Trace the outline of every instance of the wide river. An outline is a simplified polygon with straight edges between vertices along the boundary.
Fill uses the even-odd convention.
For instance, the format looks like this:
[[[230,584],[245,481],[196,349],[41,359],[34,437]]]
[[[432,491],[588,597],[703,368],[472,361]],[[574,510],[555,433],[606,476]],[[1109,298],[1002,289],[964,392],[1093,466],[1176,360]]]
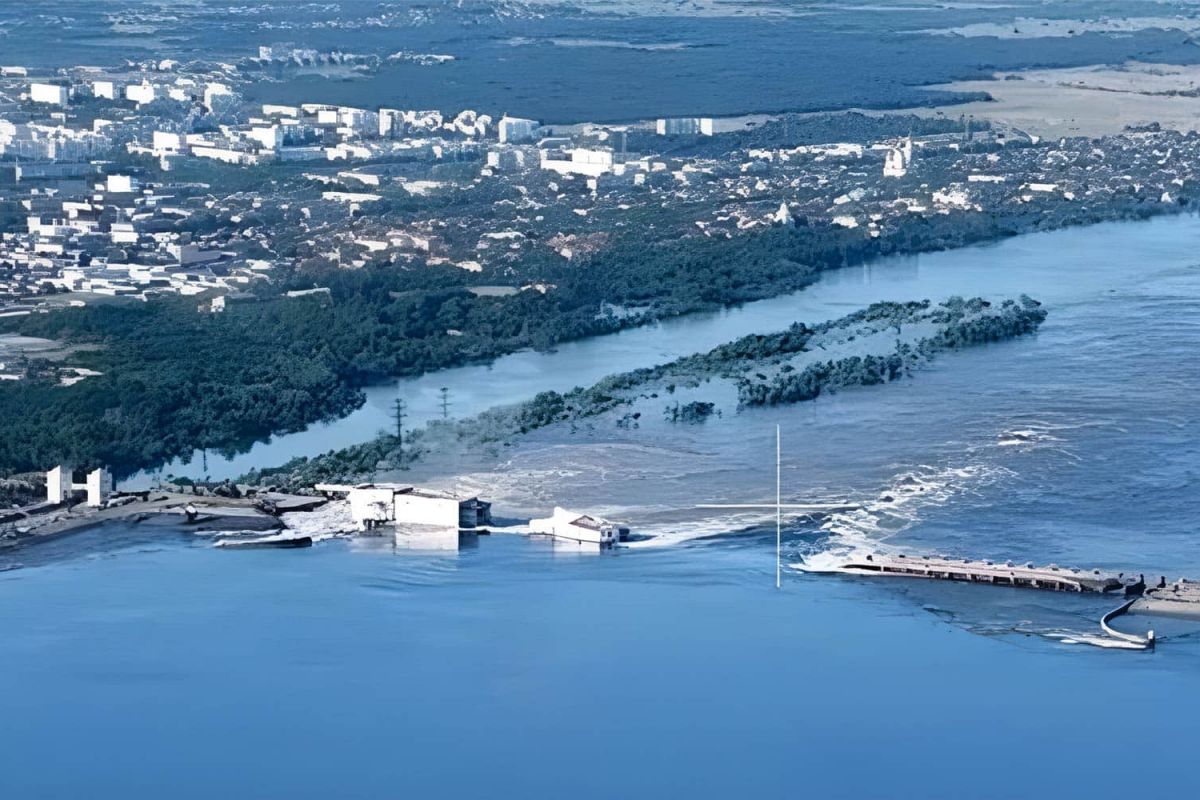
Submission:
[[[730,519],[689,510],[696,502],[762,502],[772,495],[774,424],[784,427],[784,491],[790,496],[852,497],[867,508],[823,523],[790,522],[785,561],[834,546],[886,546],[1200,577],[1196,514],[1200,474],[1200,218],[1185,216],[1024,236],[992,245],[835,271],[796,295],[441,373],[372,391],[367,406],[346,419],[272,441],[234,459],[207,458],[207,474],[220,477],[361,440],[387,425],[386,406],[399,392],[419,419],[437,415],[437,388],[449,387],[456,416],[700,350],[746,333],[836,317],[875,300],[1028,294],[1046,303],[1049,318],[1037,336],[943,356],[910,379],[785,408],[746,411],[682,429],[648,417],[640,429],[532,436],[498,459],[471,462],[455,479],[495,501],[498,514],[520,518],[560,503],[616,515],[658,538],[614,555],[583,556],[519,537],[494,535],[456,553],[397,552],[384,540],[332,540],[303,551],[221,552],[199,537],[117,525],[18,552],[2,574],[0,797],[795,797],[1006,797],[1024,793],[1070,797],[1125,791],[1182,796],[1194,784],[1200,636],[1154,621],[1165,638],[1153,655],[1080,645],[1110,600],[979,587],[820,578],[786,568],[782,591],[774,588],[774,529],[753,515]],[[1143,631],[1151,621],[1129,617],[1122,626]]]

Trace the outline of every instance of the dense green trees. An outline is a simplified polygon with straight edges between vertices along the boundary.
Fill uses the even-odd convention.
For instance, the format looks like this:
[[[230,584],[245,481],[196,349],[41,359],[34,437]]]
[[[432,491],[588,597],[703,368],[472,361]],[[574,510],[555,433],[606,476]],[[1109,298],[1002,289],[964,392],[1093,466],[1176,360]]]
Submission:
[[[665,418],[674,423],[696,424],[704,421],[716,411],[715,403],[703,401],[693,401],[682,405],[677,402],[667,407],[664,412]]]
[[[1009,339],[1035,331],[1045,319],[1046,313],[1039,303],[1023,295],[1018,301],[1008,300],[996,309],[980,298],[968,300],[955,297],[935,309],[931,318],[940,325],[936,333],[911,345],[901,341],[893,354],[854,356],[812,364],[800,371],[782,372],[770,381],[739,380],[739,401],[746,406],[787,404],[815,399],[822,393],[848,387],[873,385],[894,380],[910,368],[942,351]],[[896,304],[878,304],[864,311],[860,319],[887,320],[889,311],[905,308]],[[927,303],[906,305],[910,309],[928,307]]]
[[[525,259],[516,276],[473,275],[452,269],[381,265],[355,270],[297,268],[277,284],[258,288],[259,301],[234,304],[225,314],[198,314],[194,298],[163,299],[148,303],[102,304],[0,321],[0,329],[101,347],[74,357],[71,363],[104,373],[67,388],[42,379],[0,385],[0,476],[67,460],[84,467],[103,463],[122,473],[153,465],[196,448],[233,451],[272,433],[292,431],[321,418],[342,414],[361,401],[360,386],[391,376],[414,374],[602,333],[664,317],[754,300],[805,287],[823,270],[895,252],[916,252],[956,247],[1030,230],[1106,218],[1137,217],[1161,212],[1163,207],[1130,201],[1101,209],[1014,210],[986,215],[965,213],[909,218],[877,239],[834,226],[776,227],[731,239],[665,238],[651,225],[628,225],[602,250],[582,262],[566,262],[547,248]],[[504,297],[477,297],[466,289],[471,282],[505,280],[554,284],[547,294],[531,290]],[[327,286],[330,294],[288,299],[283,290]],[[626,310],[620,316],[605,311],[608,303]],[[803,330],[786,333],[802,345]]]
[[[808,401],[838,389],[889,382],[944,350],[1006,339],[1034,331],[1046,317],[1039,303],[1025,296],[994,306],[982,299],[953,298],[936,306],[927,301],[903,303],[881,302],[847,316],[810,327],[799,322],[776,334],[746,336],[708,351],[656,366],[610,375],[588,388],[577,387],[565,393],[546,391],[523,403],[494,408],[472,417],[449,422],[440,421],[408,433],[402,455],[396,438],[390,435],[311,458],[299,458],[279,467],[253,471],[242,477],[245,482],[301,490],[319,482],[354,482],[420,458],[436,445],[476,449],[556,424],[573,426],[591,421],[614,409],[661,397],[659,392],[673,393],[677,383],[694,387],[719,376],[735,382],[742,406],[776,405]],[[800,371],[786,362],[808,350],[813,337],[833,333],[840,336],[889,330],[923,322],[934,322],[935,332],[915,342],[898,341],[893,351],[814,362]],[[697,424],[720,412],[713,401],[695,400],[669,403],[662,409],[667,422]],[[636,429],[642,412],[628,410],[614,422],[618,428]]]

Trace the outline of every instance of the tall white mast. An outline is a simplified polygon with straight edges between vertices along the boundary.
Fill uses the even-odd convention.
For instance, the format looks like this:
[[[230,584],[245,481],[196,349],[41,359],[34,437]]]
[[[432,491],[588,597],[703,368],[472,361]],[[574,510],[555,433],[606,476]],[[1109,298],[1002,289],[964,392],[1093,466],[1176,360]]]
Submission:
[[[781,440],[780,427],[777,423],[776,430],[776,462],[776,521],[777,525],[776,558],[776,589],[781,588],[781,518],[782,514],[781,493]]]
[[[776,500],[774,504],[743,503],[701,504],[695,507],[707,509],[727,509],[768,511],[772,509],[776,511],[776,587],[781,589],[781,544],[782,512],[785,508],[791,511],[814,513],[829,513],[860,509],[862,505],[855,503],[796,503],[782,504],[781,499],[781,427],[776,425]]]

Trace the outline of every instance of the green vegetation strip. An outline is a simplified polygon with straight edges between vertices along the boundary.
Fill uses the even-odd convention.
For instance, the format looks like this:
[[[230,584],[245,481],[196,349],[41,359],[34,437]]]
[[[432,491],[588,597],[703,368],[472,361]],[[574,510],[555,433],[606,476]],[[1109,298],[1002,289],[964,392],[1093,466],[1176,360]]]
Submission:
[[[716,377],[736,384],[741,407],[804,402],[844,388],[885,383],[901,378],[940,352],[1006,340],[1036,331],[1047,315],[1041,304],[1025,295],[994,304],[982,299],[952,298],[944,302],[879,303],[839,319],[811,327],[799,322],[776,334],[747,336],[705,352],[653,367],[612,375],[587,388],[578,387],[565,393],[546,390],[525,403],[493,409],[474,417],[452,422],[437,422],[424,429],[408,432],[403,443],[393,434],[313,458],[297,458],[277,468],[251,472],[239,481],[302,490],[320,482],[355,482],[400,469],[435,449],[501,442],[552,425],[573,425],[621,407],[671,394],[681,385],[697,387]],[[894,345],[890,352],[812,361],[802,371],[790,367],[789,359],[815,353],[822,342],[841,336],[849,339],[878,333],[890,334],[882,340]],[[700,423],[714,412],[714,404],[704,401],[668,404],[663,410],[668,420],[679,423]],[[929,333],[906,342],[900,335],[905,327],[916,325]],[[622,418],[615,425],[627,427]]]

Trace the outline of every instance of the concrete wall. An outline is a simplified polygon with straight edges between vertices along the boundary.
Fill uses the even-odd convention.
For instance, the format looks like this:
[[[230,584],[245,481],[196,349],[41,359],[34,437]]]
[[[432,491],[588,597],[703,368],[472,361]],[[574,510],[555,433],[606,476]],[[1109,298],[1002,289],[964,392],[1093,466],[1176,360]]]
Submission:
[[[100,508],[108,501],[113,489],[113,481],[111,476],[105,469],[98,469],[88,473],[86,481],[87,506]]]
[[[72,485],[71,471],[69,467],[60,465],[47,472],[47,501],[53,503],[61,503],[65,501],[71,492]]]
[[[460,503],[456,498],[434,497],[408,493],[395,495],[395,520],[399,523],[459,528],[460,523]]]
[[[364,529],[389,522],[394,519],[394,511],[393,500],[394,490],[390,488],[357,488],[350,491],[348,496],[351,508],[352,518],[359,527]]]

